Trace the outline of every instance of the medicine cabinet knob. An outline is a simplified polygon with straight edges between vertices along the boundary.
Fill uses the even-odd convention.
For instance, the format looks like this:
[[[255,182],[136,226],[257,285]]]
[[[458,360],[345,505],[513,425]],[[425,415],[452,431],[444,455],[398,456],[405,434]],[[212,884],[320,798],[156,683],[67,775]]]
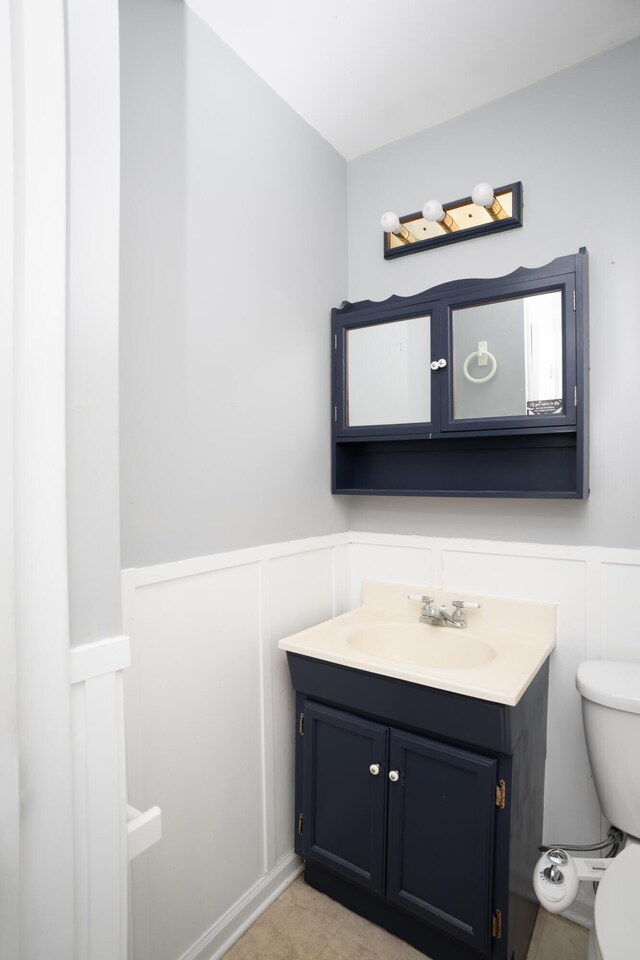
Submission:
[[[370,772],[373,776],[375,776],[379,775],[380,771],[380,764],[376,763],[372,763],[369,768]]]
[[[397,782],[399,779],[399,771],[395,770],[391,770],[389,773],[389,779],[393,782]]]

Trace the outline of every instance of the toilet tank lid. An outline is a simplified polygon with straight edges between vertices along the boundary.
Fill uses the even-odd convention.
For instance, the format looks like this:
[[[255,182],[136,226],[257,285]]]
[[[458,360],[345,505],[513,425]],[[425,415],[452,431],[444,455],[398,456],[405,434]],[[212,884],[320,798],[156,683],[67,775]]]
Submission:
[[[578,666],[576,678],[577,689],[583,697],[596,703],[616,709],[640,714],[640,663],[629,663],[606,661],[585,661]]]

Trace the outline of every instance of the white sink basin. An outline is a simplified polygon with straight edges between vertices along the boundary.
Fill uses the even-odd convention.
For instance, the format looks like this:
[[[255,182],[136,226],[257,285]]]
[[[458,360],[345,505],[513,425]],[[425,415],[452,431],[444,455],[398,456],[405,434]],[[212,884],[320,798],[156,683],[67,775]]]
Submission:
[[[356,669],[504,704],[515,705],[555,645],[555,605],[480,595],[434,587],[364,581],[362,607],[280,640],[278,646],[288,652]],[[468,626],[464,630],[419,623],[421,602],[413,599],[413,595],[437,597],[437,602],[451,611],[453,600],[461,598],[479,605],[465,610]]]
[[[345,640],[349,646],[368,655],[398,662],[405,662],[420,667],[451,669],[469,669],[483,666],[495,659],[497,653],[488,643],[462,630],[444,627],[433,627],[419,623],[412,624],[391,622],[364,626],[348,634]]]

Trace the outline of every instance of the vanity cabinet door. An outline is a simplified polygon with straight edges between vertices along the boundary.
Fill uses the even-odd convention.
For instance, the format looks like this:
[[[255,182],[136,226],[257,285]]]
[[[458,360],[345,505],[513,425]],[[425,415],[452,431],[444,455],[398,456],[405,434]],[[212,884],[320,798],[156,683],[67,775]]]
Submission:
[[[392,730],[390,734],[389,772],[397,771],[399,779],[389,782],[388,807],[387,897],[405,909],[486,955],[491,951],[492,888],[497,760],[426,738]]]
[[[304,855],[355,881],[361,886],[375,892],[382,892],[385,850],[386,760],[388,729],[383,726],[323,705],[306,701],[304,708],[303,755],[304,759],[302,851]]]

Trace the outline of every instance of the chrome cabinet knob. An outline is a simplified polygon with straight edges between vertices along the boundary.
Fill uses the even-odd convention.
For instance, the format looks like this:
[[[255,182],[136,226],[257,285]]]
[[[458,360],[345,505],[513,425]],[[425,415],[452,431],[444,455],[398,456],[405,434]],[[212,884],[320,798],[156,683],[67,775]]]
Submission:
[[[399,771],[395,770],[391,770],[389,773],[389,779],[393,782],[397,782],[399,779]]]
[[[380,771],[380,764],[376,763],[372,763],[369,768],[370,772],[373,776],[375,776],[379,775]]]

